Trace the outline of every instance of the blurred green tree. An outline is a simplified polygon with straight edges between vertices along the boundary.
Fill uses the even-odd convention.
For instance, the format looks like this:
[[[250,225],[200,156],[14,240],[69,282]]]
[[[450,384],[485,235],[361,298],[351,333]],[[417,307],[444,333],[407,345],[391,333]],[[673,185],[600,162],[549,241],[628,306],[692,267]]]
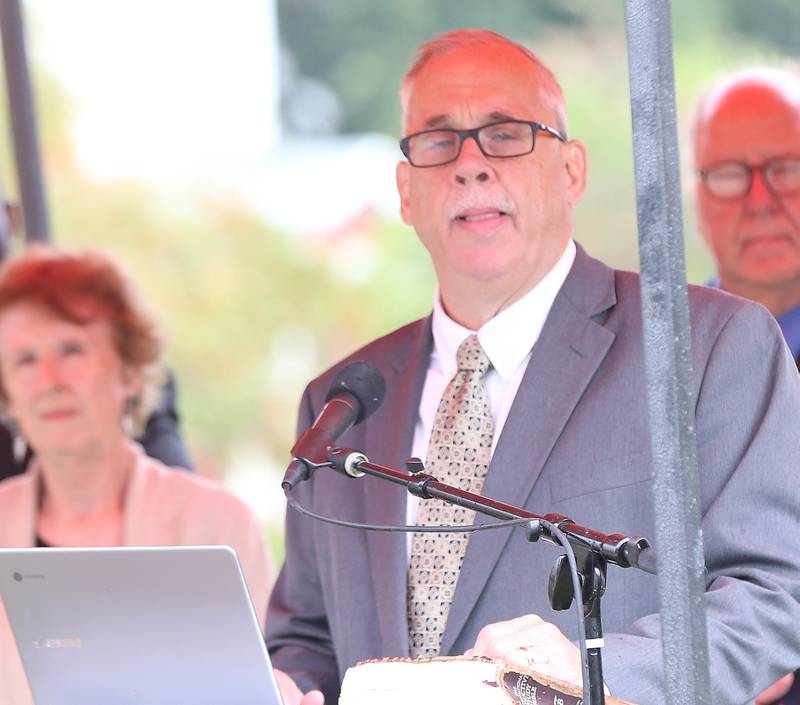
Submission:
[[[731,27],[741,34],[761,40],[765,45],[794,56],[800,55],[800,4],[795,0],[762,0],[757,3],[746,0],[730,0],[727,6],[727,14]]]
[[[278,0],[279,25],[283,44],[288,50],[299,74],[313,77],[332,89],[344,107],[340,132],[385,131],[396,132],[399,124],[396,95],[399,81],[417,45],[443,31],[460,27],[488,27],[516,38],[541,36],[556,27],[583,26],[591,18],[572,9],[575,3],[546,0],[534,3],[527,0],[511,0],[490,5],[465,3],[455,0],[432,2],[425,0],[351,0],[347,2],[330,2],[326,0]],[[286,99],[291,102],[293,74],[289,72]],[[284,116],[289,118],[287,128],[292,129],[291,111],[285,111]]]

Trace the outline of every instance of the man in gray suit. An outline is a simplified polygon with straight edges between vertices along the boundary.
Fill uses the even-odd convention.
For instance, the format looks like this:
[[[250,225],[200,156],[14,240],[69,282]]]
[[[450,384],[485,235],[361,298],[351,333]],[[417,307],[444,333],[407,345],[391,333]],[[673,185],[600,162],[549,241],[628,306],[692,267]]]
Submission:
[[[307,428],[319,412],[334,375],[348,362],[361,358],[379,367],[387,381],[384,406],[339,439],[342,445],[361,449],[375,462],[400,468],[408,455],[426,456],[437,407],[455,367],[456,349],[473,334],[492,365],[483,377],[494,430],[484,495],[540,513],[557,512],[598,530],[654,536],[650,462],[638,276],[614,271],[588,256],[572,239],[572,210],[584,191],[587,169],[584,145],[569,138],[562,90],[552,73],[529,51],[491,32],[463,30],[446,34],[423,47],[401,88],[404,119],[403,161],[396,168],[402,215],[430,252],[439,282],[432,315],[373,342],[310,383],[301,404],[299,429]],[[708,581],[706,607],[715,699],[721,703],[747,702],[780,676],[800,666],[800,573],[793,564],[800,544],[796,521],[799,437],[792,422],[800,413],[800,384],[774,321],[763,308],[711,290],[692,288],[690,295],[700,486]],[[359,660],[409,654],[407,591],[411,548],[403,535],[360,532],[313,522],[290,511],[286,523],[286,561],[271,598],[267,639],[287,705],[334,703],[344,671]],[[580,683],[580,663],[573,612],[552,612],[544,587],[556,553],[547,545],[529,545],[520,531],[504,530],[471,535],[439,646],[440,654],[481,654],[523,664]],[[647,705],[664,703],[657,587],[652,575],[611,567],[603,607],[605,680],[612,694]],[[301,503],[320,513],[371,523],[400,523],[416,517],[417,505],[397,486],[369,477],[357,482],[322,470],[295,492]]]

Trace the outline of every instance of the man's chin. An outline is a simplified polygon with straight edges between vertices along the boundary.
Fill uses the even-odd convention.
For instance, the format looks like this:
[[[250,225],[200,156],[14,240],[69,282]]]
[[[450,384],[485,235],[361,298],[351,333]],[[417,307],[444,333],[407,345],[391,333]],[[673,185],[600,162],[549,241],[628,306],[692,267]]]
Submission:
[[[477,285],[489,285],[500,281],[505,278],[508,273],[508,267],[492,262],[487,258],[482,261],[478,261],[466,263],[461,268],[461,274],[464,279],[474,282]]]
[[[800,287],[800,259],[795,257],[791,258],[774,256],[768,257],[748,258],[748,261],[744,262],[734,277],[730,277],[731,284],[738,282],[747,286],[771,289],[791,286]]]
[[[800,261],[800,251],[795,240],[787,235],[777,235],[773,236],[763,236],[746,239],[741,246],[740,256],[745,263],[749,262],[758,263],[763,260],[767,266],[781,267],[781,261]]]

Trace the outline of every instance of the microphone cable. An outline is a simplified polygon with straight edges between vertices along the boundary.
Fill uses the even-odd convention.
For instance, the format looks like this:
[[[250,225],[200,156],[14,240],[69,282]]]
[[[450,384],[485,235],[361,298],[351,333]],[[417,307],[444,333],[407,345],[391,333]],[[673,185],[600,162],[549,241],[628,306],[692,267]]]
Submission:
[[[575,555],[569,540],[559,527],[545,520],[539,520],[559,542],[564,551],[569,563],[574,595],[573,599],[577,613],[579,646],[581,657],[581,664],[583,699],[583,705],[590,705],[590,688],[588,656],[585,633],[585,619],[582,602],[579,598],[582,593]]]
[[[283,488],[289,506],[300,514],[321,522],[337,526],[371,531],[409,533],[468,533],[529,525],[533,522],[537,522],[546,528],[558,542],[566,555],[570,570],[574,595],[573,600],[577,616],[583,692],[583,705],[590,705],[588,657],[585,634],[585,620],[581,597],[582,593],[574,550],[565,534],[554,524],[543,519],[514,519],[475,525],[441,525],[433,526],[411,525],[379,525],[351,522],[315,513],[299,504],[291,495],[291,489]]]

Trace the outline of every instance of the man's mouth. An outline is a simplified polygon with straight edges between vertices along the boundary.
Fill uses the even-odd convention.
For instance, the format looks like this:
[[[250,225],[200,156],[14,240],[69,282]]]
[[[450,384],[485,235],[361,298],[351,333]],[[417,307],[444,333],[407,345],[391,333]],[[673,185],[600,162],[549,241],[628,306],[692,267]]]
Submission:
[[[497,210],[491,210],[487,211],[464,213],[457,215],[455,219],[465,222],[475,222],[489,220],[508,215],[507,211]]]
[[[754,247],[764,247],[787,246],[793,245],[795,241],[789,233],[785,232],[774,232],[772,233],[766,233],[752,234],[743,238],[743,248],[748,249]]]

